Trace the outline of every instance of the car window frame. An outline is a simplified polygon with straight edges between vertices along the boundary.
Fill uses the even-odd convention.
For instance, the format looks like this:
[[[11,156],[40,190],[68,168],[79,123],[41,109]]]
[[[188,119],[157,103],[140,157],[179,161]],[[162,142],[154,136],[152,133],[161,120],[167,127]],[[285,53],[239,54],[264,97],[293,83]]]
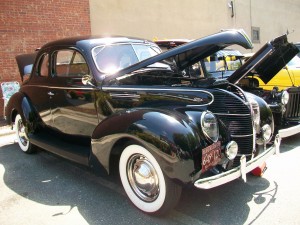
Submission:
[[[39,57],[37,64],[35,68],[35,77],[45,78],[49,77],[50,71],[51,56],[50,55],[48,52],[43,52]],[[49,57],[48,58],[48,64],[46,68],[48,69],[47,74],[48,75],[41,75],[41,69],[44,62],[45,56]]]
[[[61,47],[63,48],[59,48],[53,49],[51,56],[52,61],[53,65],[51,69],[51,75],[52,77],[63,78],[80,78],[84,76],[85,75],[91,75],[91,69],[86,58],[84,54],[76,48],[72,47]],[[77,76],[73,74],[65,75],[58,75],[56,71],[57,61],[57,55],[59,51],[71,51],[73,52],[72,55],[70,62],[68,65],[72,65],[73,62],[76,57],[76,54],[80,54],[81,57],[84,61],[87,68],[87,73],[82,74],[78,75]]]

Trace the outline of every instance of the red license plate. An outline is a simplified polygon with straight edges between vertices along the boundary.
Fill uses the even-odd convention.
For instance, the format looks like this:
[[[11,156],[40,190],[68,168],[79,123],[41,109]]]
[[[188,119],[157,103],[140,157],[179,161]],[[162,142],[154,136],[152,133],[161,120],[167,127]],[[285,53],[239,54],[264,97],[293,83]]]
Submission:
[[[216,165],[221,159],[221,141],[214,143],[211,145],[203,149],[202,150],[202,172],[203,172]]]

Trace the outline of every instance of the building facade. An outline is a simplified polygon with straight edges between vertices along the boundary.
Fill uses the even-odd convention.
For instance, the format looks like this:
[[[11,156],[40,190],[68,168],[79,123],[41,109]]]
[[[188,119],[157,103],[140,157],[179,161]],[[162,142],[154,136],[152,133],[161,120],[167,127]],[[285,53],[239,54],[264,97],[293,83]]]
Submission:
[[[290,41],[296,42],[300,42],[300,29],[298,29],[298,18],[300,14],[300,0],[288,0],[284,1],[276,0],[192,0],[185,1],[179,0],[166,1],[154,0],[150,1],[144,0],[90,0],[91,24],[91,29],[93,34],[115,34],[135,36],[146,38],[151,40],[157,38],[161,39],[168,38],[181,38],[194,39],[218,32],[223,29],[244,29],[247,34],[251,37],[254,43],[254,52],[269,40],[288,32]]]
[[[10,81],[16,81],[21,82],[17,65],[15,60],[15,56],[20,54],[31,53],[45,43],[56,39],[70,36],[83,35],[87,35],[91,33],[89,9],[89,0],[66,0],[62,1],[56,0],[33,0],[29,1],[19,0],[1,0],[0,15],[0,83]],[[3,118],[3,101],[0,101],[0,118]],[[0,95],[2,98],[2,90]]]
[[[8,81],[21,81],[15,59],[15,55],[29,53],[49,41],[70,36],[94,34],[121,35],[139,37],[147,39],[181,38],[194,39],[218,32],[223,29],[243,29],[251,38],[254,44],[253,52],[260,48],[263,44],[277,36],[288,33],[289,41],[300,42],[300,29],[298,29],[298,17],[300,13],[300,0],[288,0],[284,1],[276,0],[190,0],[186,1],[178,0],[167,1],[155,0],[150,1],[144,0],[66,0],[62,1],[56,0],[34,0],[30,1],[2,0],[0,10],[0,83]],[[2,119],[3,101],[0,101],[0,116]]]

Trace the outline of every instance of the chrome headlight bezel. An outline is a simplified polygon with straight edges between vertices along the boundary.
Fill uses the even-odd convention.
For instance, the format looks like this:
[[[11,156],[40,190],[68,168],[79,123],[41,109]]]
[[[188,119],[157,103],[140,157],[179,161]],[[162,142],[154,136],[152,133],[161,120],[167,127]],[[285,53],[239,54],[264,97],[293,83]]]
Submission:
[[[251,95],[247,95],[248,101],[249,101],[252,114],[252,118],[257,132],[259,132],[260,122],[261,118],[260,117],[260,107],[258,103]]]
[[[284,105],[288,104],[289,98],[289,93],[285,90],[284,90],[281,95],[281,103]]]
[[[203,134],[211,141],[213,142],[217,142],[219,138],[219,126],[218,121],[216,117],[213,113],[209,111],[204,111],[201,116],[200,123],[202,130]]]

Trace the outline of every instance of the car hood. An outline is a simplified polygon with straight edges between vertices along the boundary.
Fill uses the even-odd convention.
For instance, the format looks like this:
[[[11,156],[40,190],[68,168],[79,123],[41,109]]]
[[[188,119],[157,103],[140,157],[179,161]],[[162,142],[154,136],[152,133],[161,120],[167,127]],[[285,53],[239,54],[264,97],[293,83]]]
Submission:
[[[211,55],[220,50],[232,45],[239,45],[247,49],[249,49],[253,47],[249,37],[245,34],[243,30],[229,30],[218,33],[199,39],[192,41],[147,59],[131,66],[123,69],[114,74],[107,74],[104,78],[104,82],[109,81],[113,79],[119,78],[125,75],[149,66],[155,63],[172,58],[176,65],[179,70],[182,70]]]
[[[226,79],[232,83],[238,83],[244,76],[253,74],[258,75],[264,83],[268,83],[292,58],[299,52],[298,48],[293,44],[288,42],[287,35],[282,35],[267,43],[257,52],[251,57],[238,69],[231,75]]]

